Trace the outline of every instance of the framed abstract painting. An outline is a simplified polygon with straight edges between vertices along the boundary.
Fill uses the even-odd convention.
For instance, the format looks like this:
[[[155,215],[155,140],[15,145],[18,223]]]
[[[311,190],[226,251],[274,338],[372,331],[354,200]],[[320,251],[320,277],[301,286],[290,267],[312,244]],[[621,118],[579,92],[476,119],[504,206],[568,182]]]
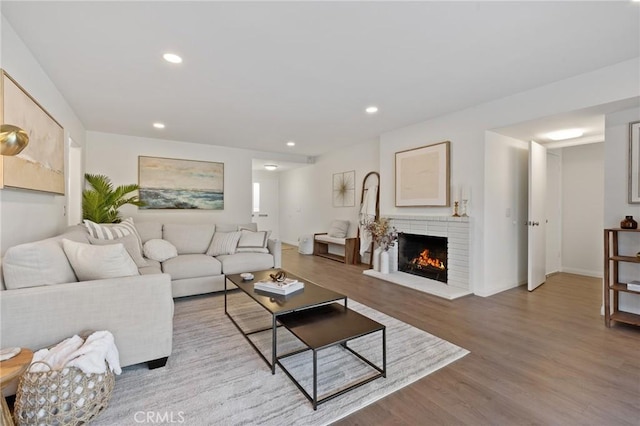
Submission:
[[[224,210],[224,163],[142,156],[139,156],[139,197],[146,205],[141,209],[187,209]]]
[[[0,91],[2,95],[2,108],[0,108],[0,122],[13,125],[21,128],[29,134],[29,142],[25,149],[15,156],[0,156],[0,186],[40,191],[63,195],[65,191],[64,164],[64,129],[52,116],[11,77],[6,72],[1,71]]]
[[[450,141],[440,143],[399,152],[395,156],[395,205],[399,207],[412,206],[449,206],[450,171],[449,162]]]

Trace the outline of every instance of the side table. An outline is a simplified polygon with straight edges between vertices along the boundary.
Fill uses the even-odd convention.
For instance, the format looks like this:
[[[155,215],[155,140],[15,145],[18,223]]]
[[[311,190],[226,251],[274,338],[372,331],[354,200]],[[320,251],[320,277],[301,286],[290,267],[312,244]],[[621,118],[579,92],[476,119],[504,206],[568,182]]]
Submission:
[[[14,380],[22,374],[29,366],[33,357],[33,353],[30,349],[22,348],[19,354],[10,359],[0,362],[0,392]],[[2,425],[14,425],[14,422],[3,394],[2,393],[1,403]]]

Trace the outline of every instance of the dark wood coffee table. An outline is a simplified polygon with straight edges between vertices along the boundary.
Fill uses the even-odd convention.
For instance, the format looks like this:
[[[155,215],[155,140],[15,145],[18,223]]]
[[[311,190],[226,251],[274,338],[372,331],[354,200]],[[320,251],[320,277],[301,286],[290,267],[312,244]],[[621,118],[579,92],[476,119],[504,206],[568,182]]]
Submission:
[[[380,377],[386,377],[386,326],[337,303],[326,305],[310,308],[306,310],[289,313],[279,317],[279,322],[307,346],[307,348],[282,355],[277,357],[277,363],[298,388],[311,402],[315,411],[319,404],[330,400]],[[339,344],[377,371],[375,375],[356,381],[338,391],[332,393],[319,399],[317,389],[318,376],[317,359],[319,351]],[[313,385],[312,396],[307,392],[279,360],[298,354],[311,349],[313,353]],[[382,367],[379,367],[348,346],[349,341],[376,332],[382,332]]]
[[[347,307],[347,297],[341,294],[317,285],[307,280],[287,272],[287,277],[297,279],[305,284],[304,290],[286,296],[282,296],[254,291],[254,283],[268,277],[274,270],[252,272],[254,280],[246,281],[238,274],[227,275],[225,282],[225,313],[251,345],[271,368],[274,375],[277,362],[277,325],[279,317],[286,314],[342,300],[345,308]],[[245,332],[229,313],[227,307],[227,280],[231,282],[271,314],[272,318],[272,325],[267,328]],[[262,332],[272,330],[272,359],[268,360],[249,338],[250,335]]]
[[[285,297],[254,291],[254,282],[268,277],[273,270],[254,272],[254,280],[246,281],[237,273],[225,277],[272,315],[272,326],[261,329],[245,332],[227,310],[227,283],[225,279],[225,313],[254,349],[271,368],[273,375],[277,364],[312,404],[314,409],[320,404],[343,394],[348,391],[382,377],[386,377],[386,327],[375,321],[348,308],[346,296],[315,284],[287,272],[287,276],[305,282],[304,290]],[[340,345],[374,369],[377,373],[347,386],[322,398],[318,398],[317,387],[318,378],[317,357],[319,351],[336,345]],[[311,393],[307,392],[280,361],[286,358],[309,350],[313,351],[313,389]],[[349,341],[376,332],[382,332],[382,367],[379,367],[348,346]],[[277,331],[278,323],[287,329],[307,347],[278,356],[277,349]],[[268,359],[250,339],[250,335],[269,330],[272,334],[272,360]],[[343,303],[333,303],[340,300]]]

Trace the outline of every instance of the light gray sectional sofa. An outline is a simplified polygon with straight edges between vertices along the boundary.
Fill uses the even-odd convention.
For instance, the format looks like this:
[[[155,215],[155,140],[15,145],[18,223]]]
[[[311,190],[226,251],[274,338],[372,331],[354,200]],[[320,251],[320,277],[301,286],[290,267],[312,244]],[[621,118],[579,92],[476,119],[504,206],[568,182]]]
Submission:
[[[149,266],[139,269],[142,274],[165,272],[171,276],[173,297],[180,297],[224,290],[224,275],[250,272],[281,267],[281,244],[279,240],[268,239],[268,232],[266,236],[265,250],[258,247],[254,249],[238,247],[235,253],[213,256],[209,254],[215,233],[224,234],[237,232],[241,229],[257,232],[256,224],[177,224],[173,223],[161,224],[157,222],[137,222],[136,227],[144,244],[155,239],[168,240],[177,250],[178,256],[161,262],[147,259]]]
[[[279,241],[267,240],[267,234],[242,230],[243,234],[264,236],[264,247],[242,247],[236,238],[236,253],[213,256],[215,236],[227,238],[239,234],[239,225],[187,224],[163,224],[152,222],[141,222],[134,224],[140,236],[140,246],[154,239],[174,246],[176,256],[162,262],[146,259],[137,259],[138,266],[131,261],[136,256],[126,256],[134,269],[130,276],[78,281],[79,272],[68,259],[69,252],[65,252],[69,244],[88,249],[105,243],[94,242],[84,226],[78,225],[55,237],[8,248],[0,266],[0,347],[26,347],[34,350],[55,344],[66,338],[87,330],[108,330],[113,333],[120,355],[120,364],[124,366],[150,361],[150,367],[163,366],[172,349],[173,315],[173,298],[224,290],[224,274],[254,271],[281,267],[281,247]],[[127,246],[110,245],[115,249],[122,250]],[[242,226],[256,230],[254,223]]]

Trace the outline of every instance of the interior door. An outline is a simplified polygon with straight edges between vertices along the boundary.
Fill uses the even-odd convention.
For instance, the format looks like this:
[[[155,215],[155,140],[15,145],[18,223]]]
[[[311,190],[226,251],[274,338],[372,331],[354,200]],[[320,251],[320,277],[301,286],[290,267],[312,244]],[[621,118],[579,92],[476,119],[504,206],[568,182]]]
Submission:
[[[547,157],[546,218],[545,222],[546,226],[546,274],[560,272],[561,268],[561,197],[562,193],[560,183],[562,178],[561,175],[561,158],[557,153],[548,152]]]
[[[545,147],[531,140],[529,147],[528,200],[528,290],[532,291],[540,285],[544,283],[546,279],[546,203],[547,151]]]

